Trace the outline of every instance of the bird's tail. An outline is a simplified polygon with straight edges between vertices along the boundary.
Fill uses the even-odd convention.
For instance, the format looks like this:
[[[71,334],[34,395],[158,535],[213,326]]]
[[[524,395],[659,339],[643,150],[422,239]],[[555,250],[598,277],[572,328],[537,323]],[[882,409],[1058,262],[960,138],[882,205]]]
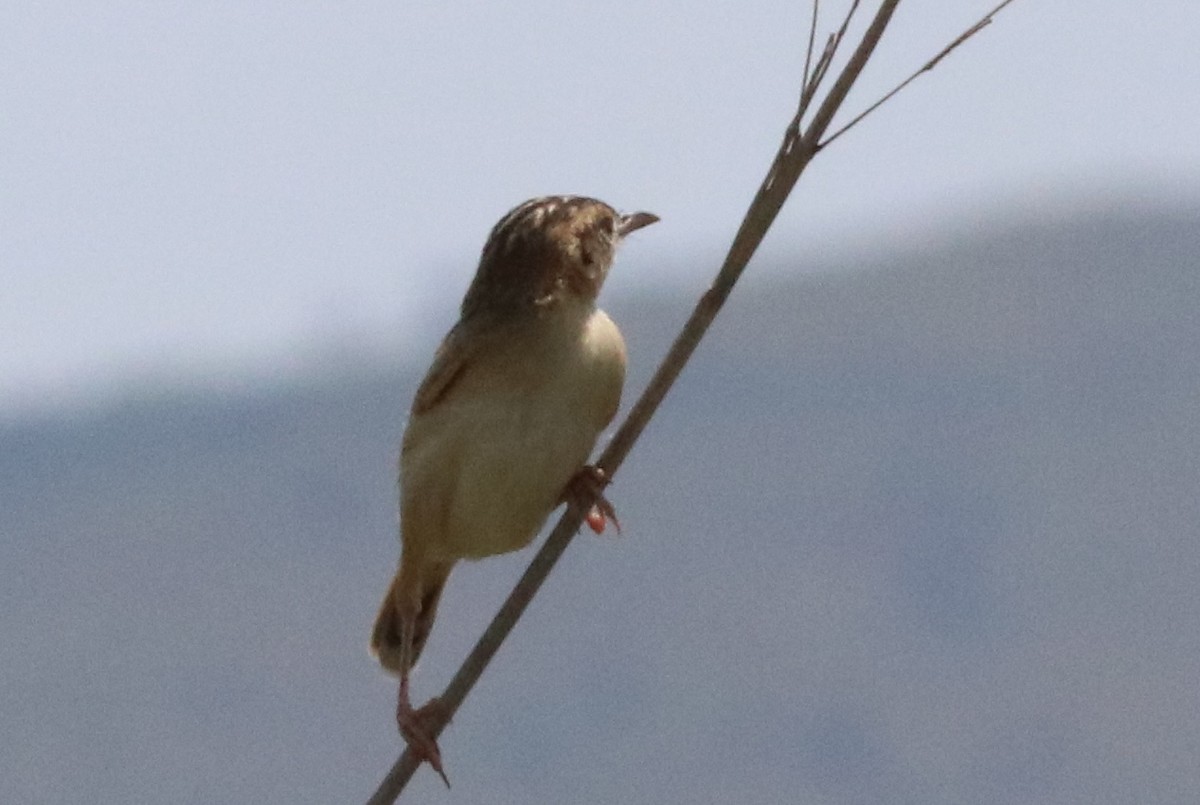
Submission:
[[[440,598],[453,565],[447,564],[428,568],[419,581],[419,590],[417,596],[410,596],[405,588],[409,586],[409,580],[406,576],[403,581],[400,572],[394,577],[384,598],[374,625],[370,642],[370,651],[384,668],[398,675],[402,670],[402,626],[405,609],[413,610],[412,600],[420,603],[415,607],[412,642],[409,658],[409,668],[415,665],[422,652],[431,630]]]

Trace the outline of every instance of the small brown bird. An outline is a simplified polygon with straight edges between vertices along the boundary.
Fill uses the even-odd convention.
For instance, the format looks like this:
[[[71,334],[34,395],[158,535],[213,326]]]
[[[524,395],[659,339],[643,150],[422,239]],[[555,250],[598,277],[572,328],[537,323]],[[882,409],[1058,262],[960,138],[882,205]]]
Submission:
[[[429,762],[447,783],[437,745],[426,726],[438,705],[435,700],[416,711],[409,700],[408,677],[428,638],[441,592],[456,562],[518,550],[530,543],[552,510],[563,501],[585,513],[590,526],[599,532],[616,515],[602,493],[605,480],[597,468],[584,466],[598,437],[618,409],[626,365],[625,343],[617,327],[595,302],[623,237],[659,219],[644,211],[622,216],[605,203],[586,197],[554,196],[533,199],[514,208],[495,225],[483,249],[478,269],[462,303],[460,319],[444,339],[415,397],[403,439],[400,462],[401,560],[375,621],[370,648],[384,668],[400,676],[397,715],[399,729],[417,756]]]

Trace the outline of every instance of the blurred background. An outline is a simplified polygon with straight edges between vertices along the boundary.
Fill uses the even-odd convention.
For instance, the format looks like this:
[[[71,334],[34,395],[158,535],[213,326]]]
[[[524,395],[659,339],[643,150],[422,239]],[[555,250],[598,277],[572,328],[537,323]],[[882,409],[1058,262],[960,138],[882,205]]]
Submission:
[[[613,490],[626,534],[578,540],[442,740],[454,791],[423,770],[411,786],[414,800],[514,802],[1185,802],[1200,799],[1200,592],[1200,425],[1200,149],[1197,145],[1200,6],[1099,1],[1087,5],[1023,2],[814,161],[716,326],[623,469]],[[583,193],[664,219],[626,244],[603,300],[630,340],[632,401],[714,273],[795,109],[811,7],[806,3],[612,2],[605,4],[9,4],[0,10],[0,716],[0,800],[7,802],[324,802],[365,800],[398,752],[392,683],[365,654],[368,629],[396,559],[394,465],[408,401],[473,272],[485,233],[510,206],[534,194]],[[528,552],[456,570],[415,683],[418,697],[440,691],[530,556]],[[991,2],[904,3],[846,109],[864,108],[984,13]],[[846,4],[823,3],[823,32],[834,27]]]

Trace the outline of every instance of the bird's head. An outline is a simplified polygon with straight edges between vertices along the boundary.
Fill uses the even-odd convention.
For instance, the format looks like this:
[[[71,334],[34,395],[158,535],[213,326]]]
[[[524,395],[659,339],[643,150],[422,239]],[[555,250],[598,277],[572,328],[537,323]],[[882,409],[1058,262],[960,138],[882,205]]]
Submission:
[[[462,313],[465,317],[479,310],[546,308],[571,297],[594,302],[611,266],[617,245],[630,233],[658,221],[657,216],[644,212],[622,215],[604,202],[581,196],[548,196],[529,200],[510,211],[493,228],[483,249],[476,275],[464,299]]]

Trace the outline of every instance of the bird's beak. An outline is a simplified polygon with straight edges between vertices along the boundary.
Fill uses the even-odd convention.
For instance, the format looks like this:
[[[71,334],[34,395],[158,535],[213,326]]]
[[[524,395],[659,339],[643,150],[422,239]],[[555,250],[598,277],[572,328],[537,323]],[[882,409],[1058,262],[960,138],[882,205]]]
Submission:
[[[639,212],[623,216],[619,220],[616,227],[616,231],[619,237],[623,238],[635,231],[650,225],[660,220],[658,216],[647,212]]]

